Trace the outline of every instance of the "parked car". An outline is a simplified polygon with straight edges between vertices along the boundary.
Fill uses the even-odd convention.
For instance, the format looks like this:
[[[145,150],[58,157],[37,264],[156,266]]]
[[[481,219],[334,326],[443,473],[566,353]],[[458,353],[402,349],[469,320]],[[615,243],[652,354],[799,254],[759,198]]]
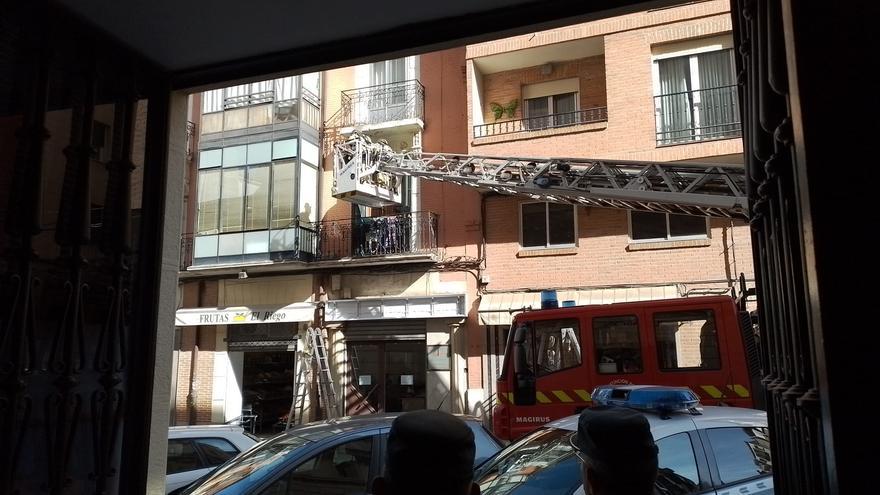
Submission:
[[[248,433],[241,426],[217,425],[205,425],[203,426],[178,426],[169,428],[166,476],[166,494],[185,487],[236,455],[249,449],[261,440]]]
[[[733,407],[685,407],[676,411],[639,408],[648,420],[659,451],[659,469],[655,492],[664,495],[721,494],[743,493],[768,495],[773,493],[769,436],[766,413],[758,410]],[[550,493],[564,495],[583,494],[581,464],[570,443],[577,431],[578,416],[574,415],[550,423],[507,447],[479,469],[474,478],[480,486],[482,495],[521,495]],[[642,389],[667,389],[671,387],[628,386],[612,388],[624,391]],[[623,399],[617,405],[634,406]],[[595,390],[592,395],[595,403],[599,401]],[[664,401],[655,399],[647,402],[660,403]],[[693,406],[698,402],[694,394]]]
[[[294,493],[368,493],[368,483],[383,471],[385,446],[392,421],[398,414],[381,414],[348,417],[318,422],[298,427],[267,440],[255,448],[231,460],[183,492],[195,495],[216,494],[248,494],[275,495]],[[475,468],[501,450],[501,444],[483,425],[480,419],[468,416],[459,416],[474,431],[476,447]]]

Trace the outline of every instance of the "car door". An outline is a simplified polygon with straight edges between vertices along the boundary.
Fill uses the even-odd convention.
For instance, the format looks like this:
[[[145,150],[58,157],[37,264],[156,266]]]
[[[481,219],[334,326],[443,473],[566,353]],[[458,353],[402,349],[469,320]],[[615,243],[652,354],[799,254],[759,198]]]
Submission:
[[[239,449],[226,439],[217,437],[205,437],[201,438],[191,438],[169,439],[166,474],[166,493],[185,486],[207,474],[217,466],[239,453]]]
[[[770,449],[769,430],[765,427],[737,427],[707,428],[699,432],[705,445],[716,495],[769,495],[774,493]]]
[[[301,459],[291,463],[251,493],[262,495],[362,495],[370,493],[370,483],[378,473],[379,456],[380,448],[377,429],[343,437],[311,451]]]

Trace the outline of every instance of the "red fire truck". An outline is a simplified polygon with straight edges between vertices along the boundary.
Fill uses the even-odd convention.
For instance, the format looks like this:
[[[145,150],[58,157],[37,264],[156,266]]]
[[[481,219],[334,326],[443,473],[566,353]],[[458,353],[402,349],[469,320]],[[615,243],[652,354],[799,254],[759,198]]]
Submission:
[[[552,420],[574,414],[591,404],[590,392],[596,386],[610,384],[651,384],[689,387],[700,395],[702,404],[759,407],[759,366],[754,333],[749,314],[739,307],[731,296],[706,296],[673,299],[526,311],[515,316],[507,343],[503,368],[497,383],[498,400],[493,413],[494,432],[499,438],[513,440]]]

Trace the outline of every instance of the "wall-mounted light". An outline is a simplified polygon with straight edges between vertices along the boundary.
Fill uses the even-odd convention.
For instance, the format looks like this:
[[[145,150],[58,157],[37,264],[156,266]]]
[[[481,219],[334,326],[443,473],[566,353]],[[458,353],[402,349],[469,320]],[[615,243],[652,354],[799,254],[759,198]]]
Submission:
[[[246,271],[242,269],[242,270],[239,271],[238,276],[239,279],[244,279],[248,278],[248,275]]]
[[[553,70],[553,64],[551,63],[546,63],[541,66],[540,70],[541,74],[546,76],[551,74]]]

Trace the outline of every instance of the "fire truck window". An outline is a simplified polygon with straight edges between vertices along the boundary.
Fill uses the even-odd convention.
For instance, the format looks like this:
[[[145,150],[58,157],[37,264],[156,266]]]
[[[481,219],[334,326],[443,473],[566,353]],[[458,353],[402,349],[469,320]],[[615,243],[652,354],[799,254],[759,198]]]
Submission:
[[[537,376],[541,376],[565,369],[579,366],[581,362],[581,351],[578,320],[574,319],[564,319],[562,320],[544,320],[535,322],[535,341],[537,361]]]
[[[614,374],[641,373],[643,368],[639,332],[638,320],[637,316],[612,316],[593,318],[593,333],[595,346],[597,371],[601,374]]]
[[[664,371],[704,369],[709,370],[720,369],[720,356],[717,329],[713,312],[709,310],[660,313],[654,314],[654,326],[659,365],[660,369]]]

